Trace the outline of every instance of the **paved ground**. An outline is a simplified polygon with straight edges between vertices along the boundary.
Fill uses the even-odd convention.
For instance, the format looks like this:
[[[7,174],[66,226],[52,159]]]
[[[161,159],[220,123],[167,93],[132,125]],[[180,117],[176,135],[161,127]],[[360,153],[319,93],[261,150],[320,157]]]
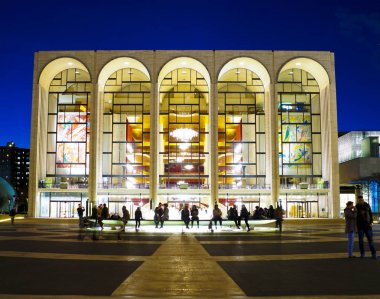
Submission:
[[[207,231],[207,227],[185,231],[180,227],[158,229],[146,226],[136,233],[131,226],[119,241],[116,234],[111,232],[101,234],[99,240],[92,240],[92,234],[78,230],[76,222],[29,220],[18,220],[13,226],[8,222],[0,222],[0,298],[49,298],[53,296],[63,298],[109,297],[120,298],[267,298],[380,298],[380,285],[377,280],[380,275],[380,259],[361,258],[347,259],[346,240],[341,222],[315,221],[311,224],[287,221],[282,234],[271,228],[259,228],[248,233],[227,227],[211,233]],[[375,225],[375,244],[380,251],[380,226]]]

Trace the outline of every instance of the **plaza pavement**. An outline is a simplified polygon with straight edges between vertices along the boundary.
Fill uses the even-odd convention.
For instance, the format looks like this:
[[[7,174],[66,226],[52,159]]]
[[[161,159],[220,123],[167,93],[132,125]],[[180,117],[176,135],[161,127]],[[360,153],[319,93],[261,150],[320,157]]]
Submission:
[[[103,233],[98,240],[93,240],[91,234],[80,231],[75,220],[17,219],[14,226],[7,221],[0,223],[0,298],[120,298],[348,298],[380,298],[380,285],[377,280],[380,275],[380,259],[361,258],[347,259],[343,220],[285,220],[282,234],[272,227],[259,227],[250,233],[227,226],[210,233],[205,226],[183,231],[183,227],[169,226],[159,229],[147,224],[137,233],[131,223],[119,241],[114,233]],[[380,226],[374,225],[375,246],[380,250]],[[358,250],[356,241],[356,255]]]

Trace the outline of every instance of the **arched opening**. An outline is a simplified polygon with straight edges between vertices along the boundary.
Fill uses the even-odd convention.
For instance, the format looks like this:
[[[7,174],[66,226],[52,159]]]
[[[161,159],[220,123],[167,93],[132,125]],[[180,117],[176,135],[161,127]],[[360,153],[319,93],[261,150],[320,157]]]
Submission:
[[[87,188],[87,181],[89,173],[90,121],[91,83],[89,74],[80,63],[70,59],[67,58],[58,60],[57,65],[53,62],[45,68],[41,75],[40,80],[42,89],[41,96],[43,98],[44,87],[48,85],[46,107],[47,121],[46,144],[46,177],[44,182],[46,186],[63,183],[70,185],[80,185]],[[60,69],[64,66],[67,67],[57,73],[52,77],[52,72]],[[49,82],[49,76],[53,78]],[[73,67],[75,63],[78,67]]]
[[[109,76],[103,88],[103,100],[102,104],[103,108],[102,163],[102,176],[103,188],[149,189],[150,183],[149,179],[150,169],[150,81],[146,73],[135,68],[125,67],[116,71]]]
[[[251,58],[242,57],[233,60],[224,65],[218,77],[218,181],[219,189],[265,189],[266,183],[266,161],[267,157],[266,140],[265,91],[269,88],[270,78],[268,72],[259,62]],[[259,200],[260,196],[249,197],[236,194],[232,196],[227,197],[226,204],[239,203],[249,201],[255,202]]]
[[[294,189],[328,189],[329,171],[325,164],[329,159],[328,143],[324,137],[329,135],[328,115],[327,111],[328,99],[329,79],[327,73],[319,63],[307,58],[298,58],[286,63],[280,71],[276,88],[278,103],[278,140],[280,185],[285,195],[286,208],[288,217],[319,217],[328,215],[327,191],[321,192],[312,192],[296,194],[285,190]]]
[[[35,160],[39,188],[44,189],[54,188],[58,192],[40,192],[34,208],[35,214],[41,217],[75,217],[74,211],[78,203],[85,204],[87,198],[89,169],[90,143],[90,134],[91,92],[92,86],[90,76],[85,66],[80,62],[71,58],[59,58],[49,63],[42,71],[39,79],[38,120],[38,134],[34,146],[36,156],[30,158]],[[67,189],[78,189],[78,192],[67,192]]]
[[[97,203],[107,203],[110,212],[121,215],[123,205],[133,214],[138,206],[143,206],[149,202],[149,195],[151,167],[151,148],[150,143],[151,131],[150,124],[151,120],[150,81],[150,75],[146,67],[138,60],[128,57],[120,57],[110,61],[102,69],[98,76],[99,97],[99,119],[98,124],[99,134],[98,158],[96,162],[98,171],[97,183]],[[110,193],[108,189],[118,189]]]
[[[209,148],[210,139],[209,132],[209,124],[210,120],[209,111],[209,77],[205,78],[197,69],[203,70],[199,62],[193,61],[188,58],[176,59],[174,65],[178,68],[165,66],[163,70],[172,69],[164,76],[160,72],[159,91],[159,156],[158,160],[159,172],[159,188],[164,189],[209,189],[209,169],[210,165]],[[166,200],[170,203],[189,201],[202,206],[202,196],[188,196],[185,200],[179,196],[172,196]]]

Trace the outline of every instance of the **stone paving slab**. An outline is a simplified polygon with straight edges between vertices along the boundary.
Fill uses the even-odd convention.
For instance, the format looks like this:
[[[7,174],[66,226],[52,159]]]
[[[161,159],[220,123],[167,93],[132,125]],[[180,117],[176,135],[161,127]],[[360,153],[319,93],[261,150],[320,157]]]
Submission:
[[[157,250],[160,245],[158,244],[128,244],[115,241],[115,243],[108,244],[95,241],[91,242],[61,242],[49,241],[49,242],[25,240],[2,240],[0,250],[5,251],[16,251],[35,252],[58,253],[85,254],[123,255],[143,255],[148,256],[153,254]]]
[[[249,296],[309,296],[311,295],[320,296],[336,294],[343,295],[373,295],[380,294],[380,284],[376,278],[380,276],[380,260],[364,259],[357,258],[353,259],[342,258],[325,260],[321,259],[305,260],[282,260],[270,261],[240,262],[218,262],[223,268],[245,292]]]
[[[0,257],[0,262],[1,292],[9,294],[25,294],[54,295],[74,295],[78,294],[91,296],[106,295],[111,295],[114,289],[141,265],[141,262],[126,262],[74,260],[64,260],[17,258],[7,257],[9,258]],[[112,276],[111,280],[106,278]]]

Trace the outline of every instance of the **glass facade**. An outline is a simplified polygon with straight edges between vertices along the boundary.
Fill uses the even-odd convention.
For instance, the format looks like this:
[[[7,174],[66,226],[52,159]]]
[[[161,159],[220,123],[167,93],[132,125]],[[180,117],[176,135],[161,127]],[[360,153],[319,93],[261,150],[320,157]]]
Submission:
[[[90,118],[91,84],[89,74],[81,69],[71,68],[63,71],[55,76],[50,85],[48,97],[47,141],[46,175],[48,183],[53,184],[69,181],[75,183],[85,184],[89,173]]]
[[[259,77],[251,71],[243,68],[237,68],[228,71],[222,76],[218,82],[218,180],[219,188],[227,189],[236,188],[261,188],[265,186],[265,124],[264,89],[263,84]]]
[[[279,172],[282,186],[285,188],[302,183],[309,185],[314,185],[319,183],[322,178],[322,158],[321,135],[320,95],[318,83],[310,74],[303,70],[294,68],[284,71],[280,74],[277,86],[278,98],[278,131],[279,161]]]
[[[197,71],[187,68],[179,68],[167,74],[161,83],[159,100],[160,113],[159,122],[159,176],[160,188],[181,188],[185,189],[190,188],[195,189],[208,188],[209,176],[209,106],[208,87],[206,81]]]
[[[33,105],[37,105],[33,123],[37,123],[32,143],[38,149],[33,152],[35,184],[35,213],[43,217],[72,217],[76,203],[86,204],[88,195],[91,204],[107,203],[112,213],[120,214],[124,204],[132,214],[138,205],[147,214],[160,201],[179,211],[185,204],[196,205],[209,214],[212,205],[217,201],[224,209],[233,204],[245,204],[252,211],[257,205],[265,208],[280,202],[287,207],[287,217],[328,217],[333,212],[329,203],[334,189],[331,162],[335,162],[334,143],[328,138],[333,132],[327,131],[325,140],[321,139],[322,130],[331,130],[330,117],[335,117],[329,105],[320,105],[335,98],[333,94],[327,98],[329,79],[327,73],[320,78],[323,67],[317,62],[307,58],[295,58],[283,63],[275,63],[275,53],[270,52],[263,63],[251,57],[240,57],[241,52],[231,53],[232,60],[213,52],[201,52],[195,51],[186,56],[167,55],[168,59],[160,52],[141,51],[141,60],[127,56],[115,57],[105,51],[100,55],[111,55],[103,67],[91,66],[100,54],[94,51],[95,59],[84,62],[67,57],[54,59],[44,67],[39,80],[40,90],[34,93]],[[272,68],[277,77],[272,77],[267,70]],[[98,60],[99,66],[106,60]],[[321,114],[327,121],[322,123]]]
[[[104,91],[103,110],[103,137],[102,174],[103,182],[101,188],[115,187],[118,188],[149,189],[150,183],[149,179],[150,169],[150,80],[140,71],[133,68],[124,68],[113,73],[108,79],[105,85]]]

